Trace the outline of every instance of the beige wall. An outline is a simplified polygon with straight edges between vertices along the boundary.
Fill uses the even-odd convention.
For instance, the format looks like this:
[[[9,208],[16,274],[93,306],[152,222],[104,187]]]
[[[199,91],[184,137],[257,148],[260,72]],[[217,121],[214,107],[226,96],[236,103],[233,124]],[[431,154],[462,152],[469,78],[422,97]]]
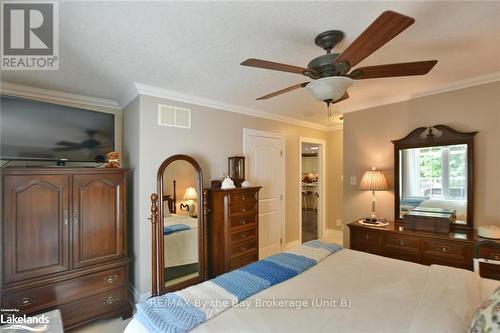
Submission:
[[[296,125],[194,105],[148,96],[140,96],[138,105],[127,106],[124,111],[125,134],[124,147],[125,161],[135,166],[133,171],[134,175],[133,204],[136,210],[131,216],[131,227],[134,232],[132,244],[134,262],[133,267],[134,286],[142,296],[150,290],[151,278],[151,240],[150,229],[146,219],[149,215],[150,207],[150,194],[156,191],[156,172],[163,160],[172,155],[181,153],[195,157],[204,172],[204,185],[208,187],[211,179],[221,178],[227,170],[227,156],[242,155],[243,149],[243,128],[247,128],[280,133],[286,135],[286,215],[285,224],[286,232],[284,242],[289,243],[299,239],[298,217],[299,187],[299,136],[327,140],[329,133]],[[161,126],[157,126],[157,113],[158,103],[190,108],[192,112],[192,129],[185,129]],[[130,134],[134,138],[127,138]],[[138,145],[138,152],[134,149]]]
[[[344,142],[343,147],[344,155],[343,216],[344,223],[349,223],[370,213],[370,193],[359,190],[357,186],[350,185],[350,177],[357,177],[358,184],[363,172],[373,166],[383,169],[391,190],[377,193],[377,214],[394,219],[393,166],[393,145],[389,140],[400,139],[417,127],[444,124],[461,131],[478,131],[475,140],[475,185],[474,226],[494,224],[500,225],[500,178],[498,174],[500,167],[500,81],[487,84],[419,98],[407,101],[344,114]],[[348,242],[348,228],[345,228],[344,241]]]
[[[343,130],[336,130],[328,133],[327,169],[327,184],[328,194],[327,201],[328,211],[327,228],[340,230],[342,228],[343,210],[343,183],[342,179],[343,175]],[[337,220],[338,222],[341,225],[337,225]]]

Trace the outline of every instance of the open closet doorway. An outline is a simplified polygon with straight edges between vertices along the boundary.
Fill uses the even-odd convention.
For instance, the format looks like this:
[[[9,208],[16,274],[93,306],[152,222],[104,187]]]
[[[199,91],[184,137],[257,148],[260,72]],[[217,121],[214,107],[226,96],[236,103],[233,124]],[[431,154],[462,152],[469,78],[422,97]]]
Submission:
[[[324,140],[299,137],[299,172],[300,170],[299,179],[299,206],[300,210],[299,214],[300,238],[301,243],[316,239],[322,239],[323,237],[326,218],[325,209],[326,202],[325,197],[326,184],[325,177],[325,171],[326,167],[325,160],[325,155],[326,144]]]

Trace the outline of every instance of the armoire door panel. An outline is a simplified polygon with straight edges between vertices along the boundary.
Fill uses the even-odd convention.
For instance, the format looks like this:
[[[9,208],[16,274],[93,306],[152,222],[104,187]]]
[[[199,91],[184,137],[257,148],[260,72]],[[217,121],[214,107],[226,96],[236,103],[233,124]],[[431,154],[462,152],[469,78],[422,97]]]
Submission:
[[[104,176],[98,174],[74,175],[73,211],[73,263],[75,267],[90,265],[105,261],[121,258],[124,254],[123,234],[124,230],[123,218],[124,210],[123,204],[124,188],[124,177],[122,173],[117,173]]]
[[[68,175],[34,175],[9,175],[4,177],[4,241],[4,277],[6,281],[16,281],[43,275],[69,270],[69,253],[68,249],[69,231],[68,223],[70,178]]]

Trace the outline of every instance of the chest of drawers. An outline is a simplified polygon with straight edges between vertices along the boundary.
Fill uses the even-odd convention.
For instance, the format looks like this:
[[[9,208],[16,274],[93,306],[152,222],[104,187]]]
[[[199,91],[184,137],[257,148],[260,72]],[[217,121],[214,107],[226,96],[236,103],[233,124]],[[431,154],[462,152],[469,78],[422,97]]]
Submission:
[[[258,196],[260,187],[251,187],[247,188],[240,188],[225,190],[209,190],[208,249],[209,275],[213,277],[235,269],[258,260],[258,246],[259,242],[258,229]]]
[[[452,232],[448,234],[409,230],[405,230],[403,226],[397,223],[391,222],[385,227],[372,227],[363,225],[358,222],[353,222],[348,225],[350,229],[350,245],[351,249],[375,254],[402,260],[414,262],[428,265],[437,264],[472,270],[472,251],[475,241],[473,234],[469,232]]]

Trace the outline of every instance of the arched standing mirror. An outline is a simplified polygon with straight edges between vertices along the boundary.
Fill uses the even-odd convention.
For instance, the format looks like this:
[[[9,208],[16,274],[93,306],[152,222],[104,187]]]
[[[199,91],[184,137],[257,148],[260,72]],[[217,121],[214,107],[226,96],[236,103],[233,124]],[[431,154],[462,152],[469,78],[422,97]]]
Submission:
[[[157,282],[159,294],[180,289],[206,280],[207,265],[206,254],[206,228],[205,224],[206,218],[206,195],[203,191],[203,177],[201,169],[198,164],[192,157],[185,155],[173,155],[163,162],[158,171],[157,178],[157,186],[158,216],[156,230],[153,230],[153,257],[155,256],[155,243],[157,243],[156,259],[153,258],[153,266],[156,260],[158,282],[153,276],[153,287]]]

